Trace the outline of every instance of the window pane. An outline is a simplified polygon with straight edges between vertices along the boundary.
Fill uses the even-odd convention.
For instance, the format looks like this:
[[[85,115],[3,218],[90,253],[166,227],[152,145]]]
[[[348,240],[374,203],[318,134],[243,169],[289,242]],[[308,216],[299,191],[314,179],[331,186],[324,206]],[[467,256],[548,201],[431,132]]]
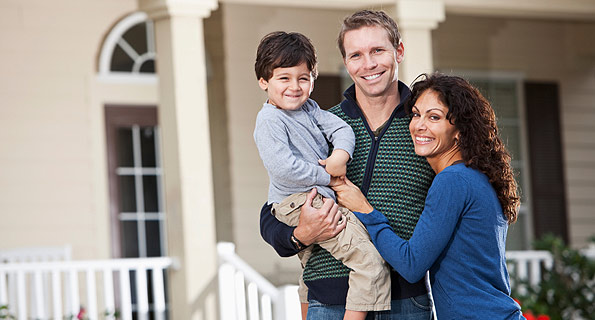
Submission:
[[[146,26],[146,22],[142,22],[130,28],[122,37],[136,52],[139,56],[147,52],[147,41]]]
[[[141,66],[139,71],[142,73],[155,73],[156,69],[155,68],[155,61],[153,60],[146,60]]]
[[[500,135],[505,144],[509,151],[513,160],[521,160],[522,156],[520,142],[520,134],[518,126],[507,126],[499,125]]]
[[[137,209],[136,206],[135,185],[134,176],[126,175],[117,177],[119,178],[119,184],[120,208],[121,212],[136,212]]]
[[[134,62],[130,56],[118,45],[116,45],[113,52],[111,62],[110,71],[131,72],[133,67]]]
[[[157,187],[158,189],[157,182],[157,177],[153,175],[144,175],[143,178],[143,186],[144,200],[145,212],[159,212],[158,198]]]
[[[508,232],[506,242],[506,250],[522,250],[526,249],[525,246],[525,242],[527,238],[526,231],[525,233],[527,220],[526,214],[519,214],[516,222],[508,227]]]
[[[161,236],[160,232],[159,221],[146,221],[146,235],[147,257],[156,257],[161,256],[161,249],[160,245],[161,241]]]
[[[156,167],[155,140],[154,127],[140,127],[140,133],[142,160],[142,167]]]
[[[139,257],[138,242],[138,236],[137,221],[122,221],[122,231],[123,251],[123,255],[125,258],[132,257]]]
[[[117,167],[134,167],[133,154],[133,147],[132,128],[118,128],[117,133]]]
[[[498,118],[514,118],[518,117],[516,83],[514,82],[496,82],[490,85],[489,93],[491,102]]]

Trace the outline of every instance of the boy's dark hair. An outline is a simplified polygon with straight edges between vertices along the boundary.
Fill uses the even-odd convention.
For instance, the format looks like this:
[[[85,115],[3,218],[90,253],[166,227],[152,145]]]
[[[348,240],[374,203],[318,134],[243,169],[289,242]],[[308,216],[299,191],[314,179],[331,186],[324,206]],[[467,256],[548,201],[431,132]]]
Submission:
[[[338,46],[343,58],[345,58],[346,54],[344,46],[344,41],[345,33],[352,30],[356,30],[365,27],[371,27],[376,26],[381,27],[386,30],[390,41],[395,49],[398,48],[401,38],[397,24],[389,15],[382,11],[365,10],[361,10],[345,18],[342,24],[340,32],[337,40]]]
[[[268,81],[272,77],[274,68],[283,68],[296,66],[305,62],[313,77],[317,78],[317,62],[315,49],[310,40],[302,34],[294,32],[289,33],[280,31],[270,33],[263,37],[258,47],[255,65],[255,70],[257,79],[263,78]]]

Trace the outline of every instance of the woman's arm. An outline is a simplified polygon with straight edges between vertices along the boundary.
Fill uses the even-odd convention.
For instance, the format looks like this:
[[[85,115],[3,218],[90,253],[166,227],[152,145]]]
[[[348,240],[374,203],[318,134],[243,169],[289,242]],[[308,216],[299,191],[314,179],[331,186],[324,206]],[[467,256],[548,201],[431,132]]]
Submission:
[[[426,272],[434,263],[443,251],[454,233],[461,214],[464,210],[467,188],[465,182],[452,173],[442,173],[436,177],[428,193],[424,210],[416,226],[412,237],[407,241],[401,238],[394,232],[385,216],[377,210],[373,210],[370,214],[361,213],[357,210],[353,211],[366,227],[375,246],[384,259],[408,281],[413,283],[422,279]],[[366,200],[363,204],[353,204],[354,200],[361,202],[362,195],[358,188],[359,196],[353,187],[341,189],[348,192],[343,192],[341,199],[347,199],[349,209],[364,209],[364,213],[372,208]]]

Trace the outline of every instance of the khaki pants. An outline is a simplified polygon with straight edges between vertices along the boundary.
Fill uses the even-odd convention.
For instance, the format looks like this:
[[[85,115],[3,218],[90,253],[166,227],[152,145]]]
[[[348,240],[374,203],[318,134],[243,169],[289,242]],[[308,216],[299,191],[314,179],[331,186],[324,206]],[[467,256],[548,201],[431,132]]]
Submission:
[[[357,311],[375,311],[390,310],[391,300],[391,293],[390,274],[388,266],[374,247],[364,226],[353,213],[342,207],[338,207],[347,223],[346,228],[334,238],[318,243],[321,247],[325,249],[352,270],[349,275],[349,289],[345,309]],[[280,203],[274,203],[271,212],[280,221],[290,226],[297,226],[299,221],[300,209],[307,199],[307,193],[296,193],[286,198]],[[308,303],[307,296],[307,288],[303,281],[303,276],[300,276],[299,285],[299,294],[301,303]],[[311,246],[298,253],[303,268],[311,255]],[[319,208],[323,205],[322,195],[318,194],[312,202],[312,207]]]

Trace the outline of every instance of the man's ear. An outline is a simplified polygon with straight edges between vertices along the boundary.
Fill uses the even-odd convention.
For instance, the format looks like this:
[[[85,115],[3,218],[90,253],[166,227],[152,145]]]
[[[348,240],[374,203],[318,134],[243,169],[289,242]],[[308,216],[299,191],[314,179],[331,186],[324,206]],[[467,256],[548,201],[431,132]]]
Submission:
[[[403,61],[404,57],[404,46],[402,41],[400,41],[397,48],[396,49],[396,59],[397,63],[401,63]]]
[[[267,91],[268,87],[268,81],[261,77],[258,81],[259,85],[262,90]]]

